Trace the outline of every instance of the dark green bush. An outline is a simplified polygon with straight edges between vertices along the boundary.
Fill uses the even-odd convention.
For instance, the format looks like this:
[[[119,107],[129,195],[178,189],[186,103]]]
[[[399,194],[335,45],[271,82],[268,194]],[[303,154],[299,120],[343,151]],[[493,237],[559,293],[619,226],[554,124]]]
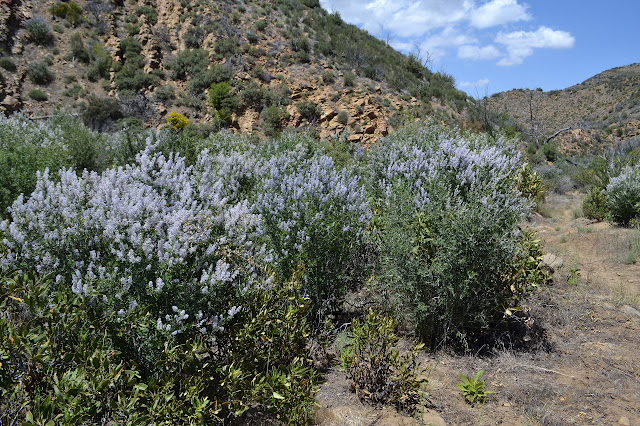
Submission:
[[[628,225],[639,216],[637,207],[640,202],[640,166],[625,168],[619,176],[611,179],[606,189],[607,206],[610,214],[611,220],[615,223],[624,226]]]
[[[261,111],[264,102],[266,97],[264,91],[255,81],[251,81],[241,90],[238,95],[242,103],[245,108],[252,108]]]
[[[49,70],[48,65],[44,62],[35,62],[30,65],[27,69],[27,74],[32,82],[39,85],[47,85],[55,80],[55,74]]]
[[[301,36],[299,37],[295,37],[291,40],[290,44],[292,49],[294,52],[298,52],[302,51],[305,52],[309,52],[310,48],[310,43],[307,37]]]
[[[187,48],[194,49],[202,48],[202,44],[206,36],[205,30],[200,27],[190,27],[184,37],[185,44]]]
[[[335,82],[335,76],[333,73],[333,72],[326,70],[328,71],[323,71],[321,75],[321,79],[324,84],[331,84]]]
[[[148,22],[152,26],[157,24],[158,18],[158,13],[156,8],[149,6],[137,6],[135,12],[138,17],[144,14]]]
[[[106,130],[116,121],[124,117],[123,115],[121,107],[117,100],[109,97],[100,97],[92,95],[88,97],[88,104],[82,116],[85,125],[95,130]]]
[[[223,347],[209,348],[197,337],[182,343],[172,341],[163,347],[152,371],[143,371],[131,356],[127,341],[135,336],[145,340],[152,331],[143,326],[133,328],[121,326],[123,314],[105,312],[97,309],[91,298],[73,294],[68,286],[54,290],[50,280],[37,278],[32,274],[17,274],[0,279],[0,329],[7,338],[0,341],[0,358],[4,367],[0,370],[0,409],[14,420],[39,424],[56,421],[71,424],[115,423],[124,420],[134,423],[155,424],[220,424],[224,418],[241,423],[247,409],[259,412],[262,418],[297,424],[307,424],[313,415],[319,375],[308,364],[306,312],[307,301],[299,295],[300,283],[291,282],[248,294],[251,310],[243,311],[229,326]],[[147,314],[147,307],[141,306],[125,315],[127,320],[136,323]]]
[[[370,171],[381,170],[369,178],[374,188],[382,182],[395,182],[382,185],[377,218],[379,259],[377,275],[382,303],[387,303],[396,316],[415,326],[415,332],[431,346],[458,344],[461,348],[485,344],[492,331],[503,324],[505,309],[517,305],[519,299],[544,282],[544,275],[540,267],[540,245],[531,234],[519,228],[519,224],[530,211],[533,203],[518,190],[516,180],[521,166],[513,149],[493,146],[486,136],[442,136],[436,130],[407,129],[392,136],[392,142],[375,147],[368,163]]]
[[[201,73],[205,72],[209,64],[209,60],[208,53],[201,49],[196,49],[194,50],[185,50],[178,53],[175,59],[168,63],[166,67],[170,69],[170,78],[185,81],[189,75],[192,78]]]
[[[232,72],[229,68],[219,64],[216,64],[202,72],[194,74],[188,86],[190,92],[195,95],[202,95],[212,84],[230,81],[232,76]]]
[[[128,37],[121,42],[121,50],[123,53],[123,62],[115,74],[114,82],[118,90],[121,94],[134,95],[142,89],[152,87],[160,81],[160,77],[155,74],[148,74],[143,71],[143,67],[144,59],[141,54],[141,46],[134,38]]]
[[[354,74],[350,72],[346,72],[343,76],[343,85],[347,87],[351,87],[354,86],[355,82],[355,76]]]
[[[348,114],[346,111],[342,111],[338,114],[337,119],[337,120],[340,124],[345,125],[347,124],[348,120]]]
[[[548,161],[553,162],[557,160],[559,154],[557,146],[554,142],[549,142],[542,147],[544,155]]]
[[[82,124],[79,120],[71,116],[65,115],[55,115],[51,121],[51,125],[57,127],[62,133],[62,139],[67,151],[69,166],[80,172],[84,170],[93,171],[102,171],[106,166],[104,148],[103,144],[104,140],[101,134],[93,132]],[[90,99],[90,104],[95,102]]]
[[[607,217],[608,211],[605,193],[598,187],[593,186],[584,199],[582,205],[582,209],[586,218],[602,221]]]
[[[278,132],[282,130],[283,124],[289,117],[289,114],[283,108],[273,105],[263,109],[260,114],[261,125],[263,130],[267,136],[273,136]]]
[[[24,26],[28,33],[28,40],[31,42],[42,45],[47,45],[53,43],[54,37],[49,24],[47,20],[43,18],[38,16],[34,16],[34,17],[25,21]]]
[[[215,41],[214,45],[214,49],[217,54],[221,57],[228,57],[236,53],[238,42],[236,38],[230,37],[228,38],[219,38]]]
[[[87,68],[87,78],[91,81],[96,81],[101,78],[104,79],[109,78],[112,65],[112,59],[110,53],[98,42],[92,44],[88,51],[90,58],[90,63]]]
[[[220,121],[221,125],[226,126],[230,124],[232,120],[232,111],[238,107],[238,98],[232,94],[231,86],[226,82],[225,81],[218,83],[213,83],[208,90],[208,104],[215,110],[216,116]]]
[[[129,56],[135,56],[140,54],[142,49],[141,45],[134,37],[128,37],[123,39],[120,43],[120,49],[124,60]]]
[[[83,20],[83,10],[74,0],[68,3],[62,2],[57,3],[56,5],[52,6],[50,10],[52,14],[58,17],[65,19],[75,27],[80,24]]]
[[[70,46],[73,56],[82,62],[87,63],[90,61],[89,53],[83,41],[80,33],[75,33],[70,39]]]
[[[215,109],[220,109],[228,106],[227,102],[231,94],[231,86],[226,82],[222,82],[218,83],[215,83],[210,86],[208,100],[210,105]]]
[[[16,67],[15,63],[11,58],[7,57],[1,57],[0,60],[0,67],[5,69],[6,70],[11,72],[15,72],[17,68]]]
[[[263,19],[262,19],[255,21],[255,25],[254,23],[255,28],[259,31],[263,31],[265,30],[267,25],[265,20]]]
[[[246,35],[247,40],[250,44],[254,44],[258,42],[258,38],[256,34],[251,32],[247,32]]]
[[[175,99],[175,90],[174,86],[170,85],[162,85],[155,89],[153,96],[157,99],[161,101],[167,103]]]
[[[310,121],[314,121],[320,118],[322,111],[320,106],[309,100],[299,101],[296,107],[302,118]]]
[[[7,214],[7,209],[21,193],[30,194],[35,187],[36,177],[36,171],[48,168],[53,171],[68,165],[67,158],[62,147],[63,141],[56,137],[50,137],[55,133],[50,131],[48,127],[31,121],[20,115],[9,118],[0,117],[0,218],[5,218]]]
[[[257,402],[264,411],[289,424],[307,424],[315,411],[315,394],[320,377],[308,364],[310,356],[306,343],[310,333],[307,320],[309,300],[300,296],[302,274],[299,268],[291,281],[281,284],[276,284],[272,290],[260,290],[249,294],[247,304],[250,308],[242,312],[230,328],[230,336],[234,337],[229,350],[230,357],[223,369],[225,375],[222,381],[233,414],[238,418]]]
[[[46,92],[45,92],[40,89],[33,89],[29,91],[28,96],[32,99],[36,101],[41,102],[48,100],[48,96]]]

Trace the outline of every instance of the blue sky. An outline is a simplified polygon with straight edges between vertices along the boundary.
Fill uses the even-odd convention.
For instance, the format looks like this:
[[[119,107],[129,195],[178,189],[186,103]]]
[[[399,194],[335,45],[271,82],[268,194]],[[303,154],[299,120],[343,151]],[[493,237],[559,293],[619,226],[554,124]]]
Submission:
[[[419,53],[423,58],[431,61],[429,66],[432,70],[446,72],[454,77],[459,88],[476,97],[516,88],[541,88],[546,91],[565,88],[577,84],[598,73],[614,67],[640,62],[640,1],[634,0],[585,1],[541,0],[536,1],[508,0],[320,0],[326,10],[339,12],[344,20],[360,27],[405,53]]]

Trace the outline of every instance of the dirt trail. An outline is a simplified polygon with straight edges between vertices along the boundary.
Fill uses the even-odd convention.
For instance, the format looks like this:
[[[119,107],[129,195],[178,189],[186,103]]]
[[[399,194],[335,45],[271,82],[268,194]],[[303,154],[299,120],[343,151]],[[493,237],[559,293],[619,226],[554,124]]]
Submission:
[[[555,269],[553,285],[545,288],[524,303],[523,307],[544,331],[544,338],[538,346],[545,349],[526,352],[516,351],[506,347],[489,357],[452,355],[446,353],[424,354],[424,365],[429,366],[428,398],[424,417],[419,413],[413,419],[401,416],[389,409],[381,410],[361,405],[350,392],[343,374],[334,370],[319,393],[319,423],[326,425],[407,425],[411,424],[484,425],[558,425],[577,424],[640,426],[640,257],[640,230],[613,227],[605,223],[595,223],[580,216],[581,195],[577,194],[550,195],[541,210],[545,215],[535,215],[529,225],[538,231],[547,253],[558,256],[563,264]],[[483,406],[472,407],[464,401],[458,387],[458,373],[472,374],[484,368],[487,389],[494,392]]]

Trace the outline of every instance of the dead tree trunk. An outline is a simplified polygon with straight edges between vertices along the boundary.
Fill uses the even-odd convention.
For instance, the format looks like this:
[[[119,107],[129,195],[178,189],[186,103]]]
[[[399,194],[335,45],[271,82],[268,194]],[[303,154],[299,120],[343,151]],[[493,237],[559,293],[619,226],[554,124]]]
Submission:
[[[550,136],[546,138],[545,143],[546,144],[551,140],[558,136],[561,133],[565,131],[571,130],[574,127],[570,126],[568,127],[557,131],[557,132]]]

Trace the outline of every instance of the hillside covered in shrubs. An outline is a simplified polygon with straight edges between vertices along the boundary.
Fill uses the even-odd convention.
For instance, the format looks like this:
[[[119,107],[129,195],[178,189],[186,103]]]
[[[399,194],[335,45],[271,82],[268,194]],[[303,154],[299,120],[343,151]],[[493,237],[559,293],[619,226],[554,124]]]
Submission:
[[[0,109],[10,112],[21,111],[31,116],[48,116],[60,109],[80,115],[89,127],[102,130],[137,126],[158,127],[172,110],[201,125],[204,134],[224,128],[270,136],[288,127],[313,127],[322,138],[349,137],[351,141],[372,142],[408,121],[429,116],[448,122],[459,122],[469,104],[465,94],[455,89],[453,78],[446,74],[429,70],[417,55],[406,56],[353,25],[346,24],[337,13],[330,13],[321,8],[318,1],[279,0],[274,2],[258,0],[234,1],[130,1],[79,0],[75,1],[3,2],[0,17],[0,32],[5,36],[0,42]]]
[[[540,263],[541,247],[530,231],[520,227],[540,196],[540,183],[525,165],[511,140],[444,129],[436,124],[408,127],[366,150],[320,142],[308,135],[289,132],[263,143],[224,132],[204,138],[170,126],[159,132],[98,134],[68,116],[36,123],[18,115],[0,122],[2,161],[12,156],[13,170],[2,167],[4,219],[0,224],[1,307],[0,328],[4,337],[0,346],[2,411],[12,418],[34,423],[55,419],[63,423],[136,422],[171,424],[265,421],[269,419],[300,424],[311,420],[319,376],[312,344],[347,314],[345,296],[362,291],[381,311],[371,311],[354,336],[366,334],[370,323],[393,324],[382,315],[391,315],[427,347],[480,348],[509,326],[504,313],[549,278]],[[379,392],[381,400],[411,412],[420,380],[408,359],[395,366],[407,374],[393,392]],[[357,362],[349,374],[371,393],[379,384],[362,381]],[[394,333],[388,325],[373,330]],[[398,342],[389,334],[380,341]]]

